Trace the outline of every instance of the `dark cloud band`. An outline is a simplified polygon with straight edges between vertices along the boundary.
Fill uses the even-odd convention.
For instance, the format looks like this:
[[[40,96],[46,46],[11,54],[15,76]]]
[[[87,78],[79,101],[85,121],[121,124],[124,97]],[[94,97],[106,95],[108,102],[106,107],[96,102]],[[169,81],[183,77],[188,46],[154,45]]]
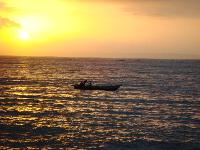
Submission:
[[[172,17],[200,17],[200,1],[198,0],[131,0],[133,1],[124,0],[126,1],[126,5],[124,1],[124,10],[128,12],[132,13],[136,15],[144,15],[153,16]]]
[[[148,16],[167,17],[200,17],[200,0],[76,0],[74,1],[85,2],[90,2],[94,3],[99,2],[109,3],[115,5],[121,5],[123,11],[128,12],[134,15],[144,15]],[[65,0],[68,1],[70,0]]]

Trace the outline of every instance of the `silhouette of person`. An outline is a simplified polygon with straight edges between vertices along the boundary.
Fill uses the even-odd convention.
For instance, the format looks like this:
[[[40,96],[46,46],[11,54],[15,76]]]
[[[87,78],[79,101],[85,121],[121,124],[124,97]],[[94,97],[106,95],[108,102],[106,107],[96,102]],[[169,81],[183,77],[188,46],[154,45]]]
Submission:
[[[80,82],[80,86],[85,86],[85,85],[87,82],[87,80],[82,81]]]

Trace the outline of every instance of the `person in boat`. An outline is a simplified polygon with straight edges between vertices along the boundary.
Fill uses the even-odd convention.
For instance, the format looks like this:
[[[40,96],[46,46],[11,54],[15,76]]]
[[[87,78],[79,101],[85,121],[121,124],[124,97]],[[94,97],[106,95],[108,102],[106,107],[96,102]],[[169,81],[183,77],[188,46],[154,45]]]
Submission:
[[[87,84],[87,80],[83,80],[85,81],[81,81],[79,85],[82,87],[85,86],[86,82]]]

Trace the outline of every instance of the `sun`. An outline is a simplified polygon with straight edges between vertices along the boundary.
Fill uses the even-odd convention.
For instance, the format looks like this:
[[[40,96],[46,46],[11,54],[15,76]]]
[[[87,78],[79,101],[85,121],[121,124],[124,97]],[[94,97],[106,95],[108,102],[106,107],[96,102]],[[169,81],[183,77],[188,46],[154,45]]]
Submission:
[[[28,40],[30,37],[29,33],[25,31],[21,31],[19,36],[21,36],[19,37],[23,40]]]

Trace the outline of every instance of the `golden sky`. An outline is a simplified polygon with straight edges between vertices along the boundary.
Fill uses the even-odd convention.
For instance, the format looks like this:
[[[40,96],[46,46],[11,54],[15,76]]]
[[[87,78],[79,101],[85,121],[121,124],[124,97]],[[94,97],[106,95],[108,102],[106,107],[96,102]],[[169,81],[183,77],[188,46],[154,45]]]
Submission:
[[[78,57],[117,57],[140,58],[167,58],[200,59],[200,0],[0,0],[0,55],[42,56],[55,56]]]

